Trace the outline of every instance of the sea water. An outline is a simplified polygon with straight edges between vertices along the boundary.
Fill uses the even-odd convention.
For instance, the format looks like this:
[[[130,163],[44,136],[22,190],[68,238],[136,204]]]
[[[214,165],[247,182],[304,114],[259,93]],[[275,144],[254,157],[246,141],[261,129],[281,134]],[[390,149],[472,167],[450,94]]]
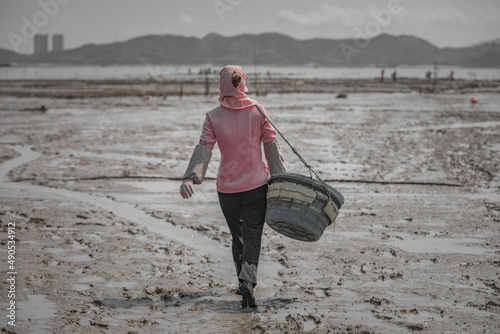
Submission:
[[[191,79],[204,77],[203,71],[209,69],[212,75],[218,75],[219,66],[206,64],[194,65],[152,65],[118,66],[52,66],[52,65],[0,67],[0,80],[39,79],[75,79],[94,80],[117,79],[123,80],[130,79],[146,79],[151,77],[159,79],[164,78]],[[243,65],[248,77],[270,78],[323,79],[368,79],[379,78],[382,69],[374,66],[358,68],[350,67],[327,67],[305,66],[286,67],[259,65]],[[455,79],[478,80],[500,80],[500,68],[466,68],[446,66],[440,66],[437,70],[438,78],[446,78],[453,70]],[[426,72],[434,70],[434,65],[424,65],[420,66],[400,66],[392,68],[385,68],[386,80],[391,80],[391,74],[396,70],[399,78],[418,78],[425,79]]]

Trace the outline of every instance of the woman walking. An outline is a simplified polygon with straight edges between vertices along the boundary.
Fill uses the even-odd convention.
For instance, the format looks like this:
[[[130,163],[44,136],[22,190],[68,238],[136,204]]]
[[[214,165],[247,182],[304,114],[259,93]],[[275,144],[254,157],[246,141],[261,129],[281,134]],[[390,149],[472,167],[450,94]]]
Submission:
[[[222,68],[220,75],[220,106],[207,113],[199,143],[195,148],[180,187],[181,196],[186,199],[194,194],[193,184],[202,184],[214,146],[217,142],[221,153],[221,159],[218,171],[216,185],[221,208],[232,236],[232,253],[238,279],[240,284],[237,293],[242,295],[242,307],[257,307],[253,293],[253,290],[257,283],[257,273],[266,208],[267,185],[269,174],[285,173],[285,169],[280,147],[276,137],[276,131],[260,111],[267,114],[263,106],[247,96],[246,76],[242,67],[229,65]],[[267,167],[262,158],[261,143],[263,144]]]

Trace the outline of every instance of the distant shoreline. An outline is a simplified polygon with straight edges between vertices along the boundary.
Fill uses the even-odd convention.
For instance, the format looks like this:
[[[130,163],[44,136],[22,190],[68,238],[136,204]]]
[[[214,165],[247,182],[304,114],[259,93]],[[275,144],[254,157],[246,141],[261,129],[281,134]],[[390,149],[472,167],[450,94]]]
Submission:
[[[210,70],[210,76],[217,76],[220,66],[211,64],[172,65],[143,64],[145,65],[124,65],[102,66],[80,65],[76,66],[48,65],[0,67],[0,80],[22,79],[29,80],[69,79],[94,80],[130,80],[135,79],[142,80],[152,77],[156,79],[182,79],[187,80],[205,77],[206,72]],[[434,65],[396,66],[388,66],[384,67],[377,65],[358,67],[330,67],[316,66],[312,64],[300,66],[287,66],[242,64],[248,79],[255,80],[255,76],[265,79],[271,78],[318,79],[367,79],[378,78],[384,69],[385,75],[389,80],[391,75],[395,70],[400,78],[425,79],[426,72],[431,71],[434,77]],[[437,66],[437,78],[445,79],[453,71],[455,79],[470,80],[485,80],[489,81],[500,80],[500,68],[476,68],[453,66]]]
[[[82,80],[78,79],[26,80],[0,80],[0,96],[8,96],[22,98],[61,98],[66,99],[81,98],[130,97],[152,98],[157,97],[163,98],[187,96],[215,96],[219,94],[218,80],[216,76],[209,76],[208,81],[203,77],[194,77],[183,79],[172,78],[168,79],[157,79],[153,77],[143,80],[136,79],[122,80]],[[258,80],[249,79],[249,95],[254,96],[272,94],[315,93],[336,94],[340,96],[355,93],[396,93],[400,92],[433,93],[455,93],[459,94],[483,92],[492,93],[500,93],[500,81],[474,80],[454,80],[438,79],[435,83],[424,79],[406,78],[401,78],[394,81],[387,77],[383,83],[378,78],[366,79],[312,79],[290,78],[262,78]]]

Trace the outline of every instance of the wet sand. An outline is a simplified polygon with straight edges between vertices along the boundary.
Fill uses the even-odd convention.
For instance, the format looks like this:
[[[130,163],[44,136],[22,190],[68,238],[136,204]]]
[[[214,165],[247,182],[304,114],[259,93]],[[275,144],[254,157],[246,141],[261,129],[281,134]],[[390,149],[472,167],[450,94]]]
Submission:
[[[214,181],[220,156],[215,149],[206,182],[195,189],[195,197],[184,201],[178,193],[179,180],[200,134],[204,113],[216,106],[216,98],[197,93],[183,98],[158,96],[144,97],[122,95],[99,98],[56,99],[53,88],[37,88],[41,96],[13,95],[1,88],[0,188],[1,252],[5,264],[7,256],[7,223],[16,222],[16,328],[8,327],[5,315],[0,323],[3,332],[24,333],[498,333],[500,304],[500,179],[498,173],[500,158],[500,95],[492,89],[475,91],[480,103],[471,106],[469,91],[430,94],[416,90],[396,90],[389,94],[373,91],[350,93],[346,99],[336,99],[332,92],[274,93],[259,97],[278,127],[322,177],[344,194],[346,200],[334,230],[331,226],[317,243],[302,243],[282,236],[265,227],[257,296],[258,310],[241,310],[238,296],[231,291],[237,286],[230,251],[230,236],[218,204]],[[288,172],[308,174],[300,162],[282,142]],[[3,269],[1,309],[7,308],[7,269]],[[46,105],[47,112],[20,111]],[[73,89],[74,94],[92,94],[93,88],[87,90]]]
[[[215,96],[219,94],[218,75],[203,76],[193,75],[184,79],[156,77],[152,75],[149,79],[109,80],[55,79],[51,80],[0,80],[0,96],[7,96],[41,98],[63,98],[70,99],[116,97],[140,97],[146,99],[157,97],[165,99],[171,97],[204,95]],[[476,80],[458,80],[450,81],[445,79],[427,80],[412,78],[401,78],[395,81],[387,80],[380,82],[379,78],[368,79],[316,79],[281,77],[263,77],[259,79],[249,78],[249,95],[305,93],[323,93],[341,95],[347,95],[353,93],[397,93],[402,92],[471,94],[479,92],[486,93],[499,93],[500,81]]]

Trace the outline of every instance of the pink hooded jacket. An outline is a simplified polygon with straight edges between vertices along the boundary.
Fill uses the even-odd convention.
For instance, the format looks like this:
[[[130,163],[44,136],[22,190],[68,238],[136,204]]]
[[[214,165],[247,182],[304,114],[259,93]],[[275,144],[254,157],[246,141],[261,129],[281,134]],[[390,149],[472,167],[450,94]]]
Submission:
[[[233,193],[251,190],[268,183],[268,171],[262,157],[261,143],[273,142],[276,138],[276,133],[273,127],[254,105],[258,103],[251,99],[244,93],[248,90],[246,86],[246,75],[241,67],[229,65],[223,68],[220,73],[220,87],[221,95],[219,100],[221,105],[207,113],[199,143],[212,149],[217,142],[222,155],[217,177],[217,191],[224,193]],[[260,108],[267,114],[264,108],[259,104]]]

